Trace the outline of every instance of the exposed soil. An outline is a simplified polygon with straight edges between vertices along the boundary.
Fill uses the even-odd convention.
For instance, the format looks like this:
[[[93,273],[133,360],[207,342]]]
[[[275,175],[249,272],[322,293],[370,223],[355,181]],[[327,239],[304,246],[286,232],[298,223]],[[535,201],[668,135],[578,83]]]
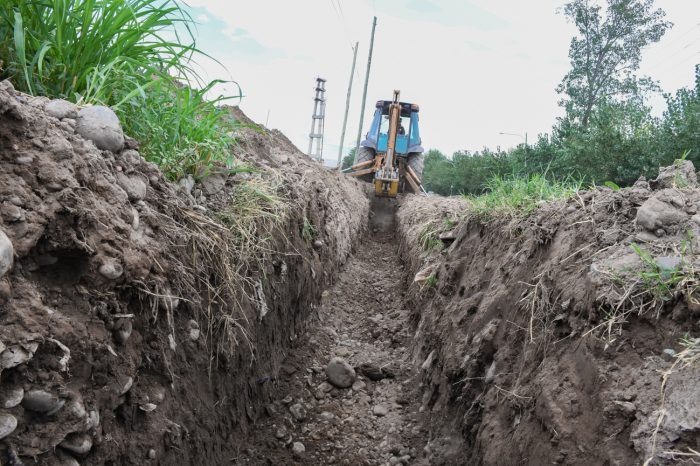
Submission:
[[[658,181],[654,191],[643,180],[631,188],[616,191],[601,189],[581,193],[570,200],[544,204],[526,219],[481,219],[465,215],[450,247],[437,258],[435,288],[427,293],[412,291],[415,323],[416,365],[421,367],[424,394],[422,406],[430,418],[431,438],[426,451],[430,464],[457,465],[588,465],[677,464],[698,459],[692,452],[700,449],[700,392],[697,387],[698,366],[678,367],[673,356],[682,350],[680,339],[699,334],[695,288],[679,288],[666,295],[654,295],[640,273],[683,274],[696,284],[700,196],[692,167],[682,167],[688,177],[669,167],[670,176]],[[411,210],[425,208],[426,200],[408,198],[399,217],[400,229],[411,225]],[[646,263],[632,247],[634,243],[647,253]],[[413,243],[414,258],[421,249]]]
[[[322,305],[304,337],[292,348],[282,367],[280,380],[274,381],[277,398],[268,407],[268,416],[256,426],[250,445],[239,458],[239,464],[281,465],[334,464],[356,465],[413,464],[420,455],[428,433],[423,428],[416,387],[416,373],[410,358],[409,310],[405,306],[405,271],[398,253],[399,244],[393,226],[395,201],[379,200],[374,202],[370,227],[375,233],[365,237],[332,288],[323,293]],[[325,369],[331,357],[341,357],[353,365],[358,376],[350,388],[340,389],[328,384]],[[305,447],[303,452],[295,451],[299,442]]]
[[[50,116],[43,109],[48,100],[19,94],[7,81],[0,83],[0,303],[0,359],[2,366],[0,395],[0,463],[5,464],[98,465],[187,464],[229,464],[236,447],[262,411],[270,390],[261,380],[277,377],[285,349],[300,335],[309,316],[365,228],[368,202],[358,183],[322,168],[299,152],[281,134],[243,126],[237,136],[236,157],[258,169],[253,175],[216,173],[185,189],[167,181],[156,167],[139,156],[137,142],[127,138],[126,148],[117,153],[101,150],[75,133],[75,120]],[[243,255],[241,234],[232,225],[241,218],[231,208],[237,197],[265,185],[280,199],[280,209],[263,213],[248,232],[261,248]]]
[[[138,153],[138,143],[130,138],[119,152],[102,151],[76,133],[75,119],[50,116],[45,110],[47,99],[26,97],[2,81],[0,95],[0,463],[12,465],[270,464],[581,465],[675,464],[700,459],[700,368],[679,363],[680,338],[700,335],[700,253],[700,193],[694,168],[687,160],[662,169],[658,179],[621,190],[597,189],[540,206],[526,218],[477,218],[462,198],[407,196],[398,202],[374,199],[371,211],[363,186],[306,158],[280,132],[257,129],[235,108],[231,116],[247,123],[239,130],[236,156],[257,171],[232,175],[218,170],[203,179],[171,183]],[[249,230],[240,230],[241,204],[257,212]]]

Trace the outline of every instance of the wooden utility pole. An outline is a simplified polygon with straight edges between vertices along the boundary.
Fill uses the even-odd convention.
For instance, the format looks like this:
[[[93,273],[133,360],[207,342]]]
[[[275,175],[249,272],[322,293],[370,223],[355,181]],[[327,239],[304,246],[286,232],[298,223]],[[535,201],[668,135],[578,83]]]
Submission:
[[[338,165],[337,167],[338,171],[341,171],[343,154],[343,148],[349,109],[354,74],[355,70],[356,60],[359,43],[355,42],[352,65],[350,76],[349,84],[347,94],[345,110],[341,135],[339,152],[338,157]]]
[[[361,109],[360,119],[357,138],[355,149],[355,162],[357,162],[357,158],[359,151],[361,139],[364,116],[365,107],[367,91],[371,65],[375,32],[377,21],[377,17],[374,15],[371,36],[368,59],[362,102]]]

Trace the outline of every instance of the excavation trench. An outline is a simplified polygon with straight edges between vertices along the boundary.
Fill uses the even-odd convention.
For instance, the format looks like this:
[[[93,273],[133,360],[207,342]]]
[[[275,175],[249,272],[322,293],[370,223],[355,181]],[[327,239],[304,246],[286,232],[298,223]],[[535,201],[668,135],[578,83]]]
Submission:
[[[290,349],[276,380],[268,382],[276,385],[272,401],[266,408],[267,413],[252,432],[248,446],[239,456],[240,464],[369,464],[413,464],[426,443],[427,433],[422,427],[416,388],[419,382],[411,360],[409,312],[405,304],[407,271],[399,255],[399,236],[395,229],[396,201],[380,200],[373,202],[369,223],[369,233],[360,241],[356,252],[347,263],[332,287],[323,292],[321,307],[311,318],[307,330]],[[355,368],[357,377],[350,388],[340,389],[328,383],[325,367],[333,357],[341,357]]]

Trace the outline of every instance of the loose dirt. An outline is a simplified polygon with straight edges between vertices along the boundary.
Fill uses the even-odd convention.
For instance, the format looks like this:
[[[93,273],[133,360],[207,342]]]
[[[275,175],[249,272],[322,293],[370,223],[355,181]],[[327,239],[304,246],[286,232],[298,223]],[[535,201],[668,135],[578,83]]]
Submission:
[[[256,426],[250,445],[238,459],[238,464],[273,465],[345,464],[350,465],[414,464],[428,436],[424,429],[416,390],[417,380],[410,353],[409,311],[405,305],[405,270],[398,252],[399,244],[392,225],[394,205],[389,202],[374,202],[371,228],[375,232],[363,239],[333,287],[323,293],[322,305],[303,337],[291,350],[283,365],[280,379],[269,382],[275,385],[276,398],[267,408],[268,416]],[[341,357],[353,365],[358,375],[351,388],[338,389],[328,383],[324,369],[332,357]]]
[[[294,148],[281,134],[254,125],[233,109],[233,116],[245,123],[236,136],[235,157],[255,171],[230,175],[224,170],[202,179],[171,183],[138,153],[138,142],[127,137],[122,151],[101,150],[77,133],[75,120],[47,113],[48,99],[31,97],[15,91],[7,80],[0,83],[0,382],[0,465],[59,465],[230,464],[231,456],[261,412],[269,395],[268,385],[256,381],[277,377],[283,353],[299,334],[366,226],[368,200],[357,182],[324,169]]]

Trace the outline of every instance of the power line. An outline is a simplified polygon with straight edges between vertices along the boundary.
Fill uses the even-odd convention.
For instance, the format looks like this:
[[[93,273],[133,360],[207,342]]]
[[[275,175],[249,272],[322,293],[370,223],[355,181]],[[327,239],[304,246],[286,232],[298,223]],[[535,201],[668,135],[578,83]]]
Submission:
[[[339,0],[330,0],[333,9],[339,21],[344,32],[345,37],[352,51],[353,48],[353,44],[350,36],[349,29],[346,22],[342,9],[342,7]]]
[[[700,35],[687,43],[681,48],[676,50],[675,52],[665,56],[657,62],[651,64],[650,70],[654,70],[667,63],[679,55],[685,52],[692,47],[697,45],[700,39]]]

